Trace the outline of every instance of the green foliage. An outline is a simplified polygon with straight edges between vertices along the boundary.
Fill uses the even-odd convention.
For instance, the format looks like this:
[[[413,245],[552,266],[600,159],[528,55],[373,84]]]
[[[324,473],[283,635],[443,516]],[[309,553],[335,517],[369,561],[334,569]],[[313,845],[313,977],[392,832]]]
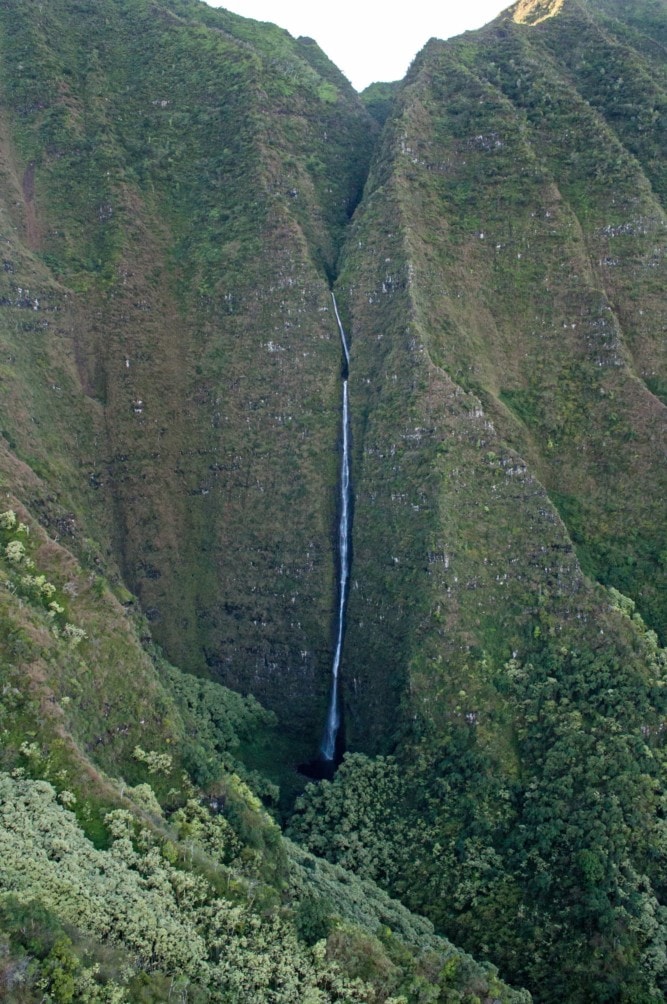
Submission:
[[[304,794],[296,801],[288,832],[293,839],[300,840],[314,853],[349,869],[364,878],[386,883],[395,874],[402,847],[407,837],[407,830],[401,827],[396,808],[405,798],[403,778],[396,761],[392,757],[370,759],[364,755],[347,753],[333,780],[308,785]]]
[[[290,862],[289,891],[299,904],[295,913],[295,922],[309,940],[317,932],[327,931],[327,956],[336,959],[346,970],[369,976],[374,986],[380,986],[380,1000],[383,993],[413,1002],[444,1002],[467,1001],[471,1004],[478,998],[490,997],[513,1004],[527,1004],[531,997],[524,991],[512,990],[500,981],[493,966],[479,964],[434,933],[432,925],[422,917],[411,913],[397,901],[392,899],[372,882],[358,878],[340,867],[312,857],[297,846],[287,843]]]
[[[427,45],[397,92],[346,249],[340,280],[354,349],[355,566],[348,611],[346,736],[367,753],[393,752],[399,772],[398,798],[364,830],[363,846],[348,857],[361,872],[377,853],[396,850],[386,887],[467,948],[546,1000],[660,999],[665,979],[662,831],[664,668],[656,637],[610,608],[610,595],[590,580],[622,590],[664,642],[665,470],[654,449],[664,438],[664,410],[643,384],[664,372],[664,283],[655,250],[663,240],[664,130],[657,130],[653,113],[664,106],[664,69],[655,69],[659,48],[630,35],[620,4],[565,4],[558,15],[534,25],[515,25],[510,12],[479,34]],[[364,819],[363,795],[343,769],[337,789],[308,789],[298,807],[293,832],[318,853],[343,860],[348,820]]]
[[[10,509],[0,514],[0,579],[7,588],[35,604],[44,608],[53,624],[56,634],[60,633],[75,645],[85,638],[85,632],[67,621],[66,613],[67,601],[63,592],[47,579],[45,574],[39,572],[31,555],[35,551],[29,536],[29,526],[18,520],[14,511]]]
[[[191,1001],[213,1001],[350,1002],[383,1001],[407,980],[409,1000],[451,999],[416,996],[417,985],[398,958],[393,962],[381,942],[355,925],[331,928],[326,940],[312,941],[316,933],[324,934],[321,909],[311,897],[296,903],[297,931],[274,910],[252,911],[257,882],[237,879],[235,899],[229,898],[230,881],[222,897],[191,865],[202,854],[212,859],[231,856],[229,831],[219,817],[211,817],[194,801],[173,817],[175,843],[186,855],[178,866],[161,848],[160,840],[125,811],[114,811],[108,819],[113,841],[107,851],[96,850],[85,838],[72,815],[60,806],[50,785],[2,775],[0,787],[0,928],[8,938],[15,956],[29,957],[31,980],[59,1002],[85,1001],[115,1004],[127,1000],[159,1000],[167,975],[177,973],[176,982]],[[105,969],[83,963],[91,945],[99,958],[104,958],[103,945],[116,946],[106,958]],[[406,949],[409,968],[419,966],[418,957]],[[365,906],[378,923],[375,903]],[[118,966],[118,948],[125,953],[124,965]],[[301,929],[312,949],[295,935]],[[116,981],[110,978],[112,960],[116,965]],[[498,998],[509,1001],[522,999],[509,994]],[[88,946],[80,933],[87,931]]]
[[[368,86],[361,94],[361,98],[370,113],[380,125],[384,124],[391,113],[399,86],[399,82],[389,83],[374,83]]]
[[[219,781],[224,768],[240,771],[250,778],[256,790],[270,801],[277,801],[278,794],[275,786],[257,773],[247,774],[243,765],[244,750],[262,734],[272,734],[276,724],[276,715],[263,708],[253,696],[245,697],[209,680],[187,675],[162,660],[161,673],[181,713],[184,729],[182,749],[184,766],[196,784],[205,790]]]
[[[665,843],[661,820],[663,756],[660,722],[665,714],[667,653],[659,648],[655,635],[636,619],[634,640],[621,659],[612,659],[607,648],[576,650],[541,644],[526,664],[510,661],[498,682],[515,707],[515,740],[521,765],[521,777],[505,777],[491,747],[485,750],[474,728],[452,727],[447,732],[428,730],[401,761],[348,756],[333,781],[309,786],[297,805],[291,831],[313,851],[362,875],[373,875],[415,910],[424,913],[472,951],[485,944],[491,957],[520,982],[540,989],[541,999],[606,1000],[622,991],[624,999],[658,1000],[667,962],[663,886]],[[626,618],[636,617],[633,602],[614,591],[611,603]],[[537,949],[547,939],[553,946],[547,955]]]
[[[73,1001],[83,1004],[121,1004],[129,999],[116,978],[123,967],[120,957],[95,945],[80,931],[70,926],[66,932],[56,914],[46,910],[38,898],[26,901],[10,894],[4,896],[0,905],[0,930],[6,938],[11,957],[4,960],[0,981],[4,999],[12,1002],[46,1000],[67,1004]]]

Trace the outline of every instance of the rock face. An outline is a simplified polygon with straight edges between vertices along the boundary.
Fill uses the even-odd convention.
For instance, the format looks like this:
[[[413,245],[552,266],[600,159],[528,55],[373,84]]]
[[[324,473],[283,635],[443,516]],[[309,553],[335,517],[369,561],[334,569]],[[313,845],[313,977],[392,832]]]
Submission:
[[[136,594],[156,640],[176,664],[253,694],[280,714],[297,755],[315,751],[326,709],[336,596],[335,539],[338,465],[340,346],[328,289],[333,282],[350,337],[354,504],[353,562],[343,669],[347,736],[355,748],[385,752],[424,708],[437,722],[484,659],[499,667],[534,637],[598,633],[607,602],[593,580],[628,593],[649,625],[665,634],[665,550],[664,129],[664,18],[654,4],[519,3],[481,32],[427,45],[400,88],[386,91],[380,126],[315,43],[189,0],[112,0],[104,5],[55,0],[18,19],[10,3],[0,8],[3,271],[0,280],[4,470],[46,528]],[[11,454],[33,471],[21,485]]]
[[[348,83],[312,42],[195,3],[79,5],[65,2],[39,8],[18,23],[9,4],[2,9],[4,213],[3,336],[6,369],[3,420],[6,441],[44,477],[43,497],[34,500],[53,524],[60,508],[74,513],[78,534],[97,540],[108,568],[118,567],[171,660],[196,672],[211,674],[282,709],[295,734],[316,743],[326,705],[335,583],[333,547],[339,399],[340,344],[328,289],[345,227],[360,195],[377,127]]]
[[[345,252],[338,289],[350,315],[356,486],[353,580],[347,640],[349,737],[369,749],[380,750],[394,739],[385,726],[408,691],[428,706],[433,690],[456,691],[457,670],[484,653],[495,660],[509,657],[548,610],[554,636],[568,623],[595,620],[598,606],[585,576],[616,587],[636,600],[645,619],[665,636],[665,384],[664,292],[666,224],[663,138],[653,125],[664,108],[664,51],[613,17],[613,6],[518,4],[485,30],[447,42],[431,41],[412,67],[385,128]]]

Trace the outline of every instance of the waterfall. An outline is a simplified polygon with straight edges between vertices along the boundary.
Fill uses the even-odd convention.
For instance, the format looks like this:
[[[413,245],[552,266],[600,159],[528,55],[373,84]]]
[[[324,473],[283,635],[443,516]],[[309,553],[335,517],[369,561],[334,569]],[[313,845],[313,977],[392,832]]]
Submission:
[[[332,291],[332,301],[341,339],[344,357],[342,396],[342,453],[340,479],[340,514],[338,532],[339,582],[337,614],[336,639],[332,668],[332,680],[331,695],[324,734],[321,746],[322,757],[327,761],[333,761],[335,753],[337,735],[340,727],[339,692],[339,673],[345,626],[345,611],[349,578],[350,520],[350,501],[349,410],[348,377],[350,357],[346,336],[338,311],[335,297]]]
[[[346,336],[339,314],[334,293],[332,291],[331,295],[336,319],[341,339],[346,365],[346,371],[345,369],[346,378],[345,382],[347,382],[347,369],[349,366],[350,359]]]

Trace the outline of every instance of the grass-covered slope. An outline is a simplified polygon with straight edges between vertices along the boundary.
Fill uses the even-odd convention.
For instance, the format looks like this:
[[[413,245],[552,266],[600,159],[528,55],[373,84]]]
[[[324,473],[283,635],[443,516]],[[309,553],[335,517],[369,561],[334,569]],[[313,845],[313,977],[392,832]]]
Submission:
[[[3,172],[2,366],[2,428],[9,447],[43,479],[45,519],[58,520],[56,494],[81,552],[83,536],[94,539],[140,601],[155,635],[178,664],[215,675],[278,706],[307,749],[315,743],[325,699],[334,569],[331,541],[336,463],[339,339],[329,308],[328,282],[349,215],[358,200],[376,127],[351,87],[313,43],[195,2],[55,3],[0,10],[0,167]]]

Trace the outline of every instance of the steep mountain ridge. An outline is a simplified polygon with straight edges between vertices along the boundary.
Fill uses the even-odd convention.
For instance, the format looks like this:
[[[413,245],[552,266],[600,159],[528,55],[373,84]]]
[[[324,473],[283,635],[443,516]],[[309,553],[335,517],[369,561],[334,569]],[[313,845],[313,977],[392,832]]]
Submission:
[[[646,760],[639,735],[657,737],[664,712],[655,634],[646,634],[636,610],[664,636],[665,406],[659,395],[664,372],[664,198],[661,194],[663,78],[593,4],[564,3],[546,19],[544,4],[517,24],[516,7],[480,32],[446,42],[431,41],[413,64],[387,120],[342,264],[337,294],[347,307],[352,347],[351,386],[355,459],[355,553],[347,632],[348,737],[354,749],[394,754],[406,786],[387,798],[387,767],[354,761],[330,787],[308,792],[295,825],[309,846],[382,881],[468,946],[486,944],[500,968],[544,1000],[659,999],[664,978],[647,961],[663,951],[635,914],[645,889],[656,911],[662,894],[657,801],[643,821],[652,835],[641,848],[630,834],[644,769],[661,792],[658,741]],[[357,816],[368,842],[358,851],[339,840]],[[369,789],[382,807],[367,826]],[[644,975],[627,963],[635,949],[644,959]],[[546,931],[553,942],[543,969],[540,949]],[[410,848],[384,863],[384,848]]]
[[[384,680],[368,666],[410,664],[409,609],[439,581],[429,607],[450,612],[446,631],[437,626],[426,605],[415,614],[416,652],[423,652],[424,634],[433,629],[439,654],[461,645],[499,654],[520,646],[522,619],[536,616],[536,597],[572,596],[585,586],[573,554],[572,539],[585,572],[632,595],[655,626],[664,630],[662,535],[665,488],[660,443],[664,441],[665,408],[650,390],[664,370],[661,306],[665,212],[636,160],[625,153],[612,129],[559,72],[536,31],[573,32],[563,12],[532,29],[502,19],[474,38],[429,43],[407,79],[393,119],[388,123],[342,272],[340,289],[350,288],[354,373],[361,370],[354,413],[376,421],[376,443],[357,419],[355,578],[370,601],[350,597],[349,659],[367,668],[367,686],[384,690]],[[369,630],[369,601],[382,622],[392,608],[403,611],[392,638],[381,625]],[[593,39],[579,43],[591,59],[599,33],[593,25]],[[520,522],[512,516],[518,503],[527,507]],[[388,539],[403,550],[388,556]],[[361,712],[365,737],[368,714]],[[407,653],[395,659],[396,645]]]

